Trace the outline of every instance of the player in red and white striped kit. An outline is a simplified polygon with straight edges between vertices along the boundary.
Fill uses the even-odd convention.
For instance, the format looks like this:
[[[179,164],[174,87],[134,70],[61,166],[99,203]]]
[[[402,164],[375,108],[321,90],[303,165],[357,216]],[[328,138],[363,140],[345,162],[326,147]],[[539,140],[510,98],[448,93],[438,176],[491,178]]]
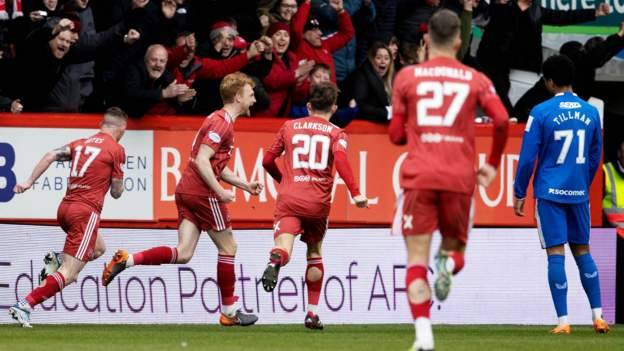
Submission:
[[[421,64],[404,68],[395,79],[393,89],[393,115],[389,129],[391,142],[408,146],[408,154],[401,170],[401,185],[403,192],[397,208],[393,231],[401,232],[405,238],[408,258],[406,281],[409,302],[416,329],[415,350],[432,350],[434,345],[429,312],[431,301],[431,292],[427,280],[427,271],[432,233],[438,228],[442,236],[442,243],[436,258],[437,278],[434,285],[437,298],[442,301],[449,295],[452,275],[458,273],[464,265],[464,252],[471,221],[471,202],[477,179],[481,186],[488,186],[495,176],[507,138],[508,115],[488,78],[473,69],[463,65],[455,59],[457,51],[461,45],[460,32],[460,20],[456,14],[448,10],[440,10],[433,15],[429,23],[429,32],[426,37],[429,53],[429,60]],[[478,104],[493,121],[494,140],[488,162],[475,174],[475,161],[474,120]]]
[[[234,200],[234,193],[223,188],[219,182],[223,181],[255,195],[262,191],[262,185],[257,182],[247,183],[235,175],[227,166],[233,148],[234,134],[233,124],[240,115],[249,115],[249,109],[255,102],[253,81],[243,73],[233,73],[224,78],[219,89],[224,103],[223,109],[214,112],[205,119],[194,140],[188,165],[176,189],[175,196],[179,220],[177,247],[161,246],[152,248],[138,253],[130,254],[125,250],[118,250],[103,272],[102,279],[103,285],[107,285],[120,273],[127,268],[138,265],[183,264],[189,262],[193,256],[202,231],[207,231],[218,250],[217,271],[217,281],[221,296],[221,311],[220,324],[226,326],[245,326],[254,324],[257,320],[257,315],[242,313],[235,302],[239,299],[234,294],[236,280],[234,266],[237,245],[233,236],[228,212],[226,204]]]
[[[29,179],[15,186],[14,191],[21,194],[29,189],[54,161],[72,161],[68,188],[66,194],[58,208],[57,219],[62,229],[67,234],[63,251],[62,263],[56,272],[47,276],[39,287],[35,289],[22,300],[13,305],[9,310],[10,315],[25,327],[30,327],[30,314],[35,306],[50,298],[70,284],[74,282],[86,263],[102,255],[105,249],[104,239],[97,234],[105,196],[109,189],[113,198],[118,199],[123,194],[123,172],[121,167],[125,162],[125,150],[118,142],[124,134],[127,123],[127,116],[122,110],[113,107],[107,110],[103,118],[99,132],[87,138],[79,139],[47,153],[35,167]]]
[[[308,262],[305,277],[308,294],[308,308],[304,323],[307,328],[322,330],[323,326],[316,312],[324,273],[321,251],[322,241],[327,230],[334,176],[332,170],[334,163],[339,174],[344,181],[358,207],[367,207],[368,199],[359,192],[347,159],[347,136],[342,130],[329,122],[330,117],[335,113],[338,90],[334,83],[327,82],[312,87],[308,107],[310,117],[288,121],[283,125],[270,149],[265,154],[262,166],[280,183],[275,213],[274,232],[275,247],[270,251],[270,261],[262,277],[263,286],[266,291],[272,291],[277,284],[279,269],[288,263],[291,255],[295,237],[301,233],[301,240],[307,244],[307,256]],[[274,161],[284,153],[284,175],[280,171]]]

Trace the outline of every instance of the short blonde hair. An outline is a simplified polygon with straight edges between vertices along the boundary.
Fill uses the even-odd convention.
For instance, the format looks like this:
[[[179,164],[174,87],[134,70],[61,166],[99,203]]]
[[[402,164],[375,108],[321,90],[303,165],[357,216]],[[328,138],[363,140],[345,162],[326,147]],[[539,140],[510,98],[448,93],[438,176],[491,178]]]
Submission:
[[[255,87],[255,82],[246,74],[239,72],[226,75],[220,85],[220,94],[224,104],[230,103],[234,102],[235,97],[245,85],[250,85],[251,89]]]

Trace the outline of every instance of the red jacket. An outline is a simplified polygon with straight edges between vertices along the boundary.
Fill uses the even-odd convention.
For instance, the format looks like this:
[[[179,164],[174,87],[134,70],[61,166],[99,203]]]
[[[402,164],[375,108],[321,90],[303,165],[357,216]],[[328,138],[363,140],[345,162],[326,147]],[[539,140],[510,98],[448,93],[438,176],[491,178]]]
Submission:
[[[291,36],[290,49],[294,51],[299,59],[304,59],[313,60],[317,63],[322,63],[328,65],[331,70],[331,78],[334,83],[336,80],[335,67],[333,61],[332,54],[346,45],[355,36],[355,31],[348,13],[344,11],[337,15],[338,28],[338,32],[329,37],[322,39],[321,43],[321,47],[314,47],[303,39],[304,28],[309,16],[311,4],[308,0],[301,4],[301,5],[291,21]]]
[[[289,51],[285,54],[291,67],[288,67],[281,57],[274,52],[272,65],[270,73],[261,80],[270,98],[270,105],[268,109],[257,113],[258,116],[287,116],[290,109],[292,92],[296,85],[295,73],[298,61],[296,55]]]

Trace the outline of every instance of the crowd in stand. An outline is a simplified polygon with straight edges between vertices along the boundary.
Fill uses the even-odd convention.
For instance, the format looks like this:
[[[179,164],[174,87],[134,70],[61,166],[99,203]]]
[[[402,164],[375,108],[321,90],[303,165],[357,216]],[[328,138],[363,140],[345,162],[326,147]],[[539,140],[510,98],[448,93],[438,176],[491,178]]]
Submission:
[[[439,8],[449,8],[461,16],[463,46],[457,58],[489,75],[512,116],[525,119],[531,107],[549,97],[541,79],[514,107],[508,97],[510,69],[519,69],[540,73],[542,60],[542,25],[564,25],[587,22],[609,14],[611,8],[604,3],[591,10],[558,11],[544,8],[539,1],[524,0],[411,0],[51,0],[0,0],[0,110],[15,112],[97,112],[114,105],[122,107],[133,117],[154,114],[205,115],[222,106],[218,88],[222,77],[240,70],[254,79],[256,100],[252,113],[261,116],[298,117],[307,115],[306,104],[310,87],[324,81],[335,81],[341,89],[340,107],[331,121],[343,127],[355,118],[386,124],[391,116],[391,89],[394,76],[402,66],[422,61],[426,55],[423,39],[430,16]],[[605,39],[595,37],[586,43],[570,42],[562,46],[561,53],[570,57],[578,66],[574,87],[583,99],[591,96],[596,70],[624,47],[624,24],[618,32]],[[470,52],[473,25],[485,30],[474,58]]]

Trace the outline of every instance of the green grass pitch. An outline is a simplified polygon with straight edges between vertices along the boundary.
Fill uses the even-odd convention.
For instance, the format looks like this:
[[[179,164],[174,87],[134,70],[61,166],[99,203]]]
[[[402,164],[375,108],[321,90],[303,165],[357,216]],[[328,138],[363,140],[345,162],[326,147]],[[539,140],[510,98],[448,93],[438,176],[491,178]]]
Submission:
[[[245,328],[226,328],[214,325],[37,325],[32,329],[24,329],[16,325],[0,325],[0,350],[20,351],[63,350],[141,351],[210,350],[226,351],[233,350],[312,350],[316,351],[335,350],[407,350],[413,341],[414,334],[412,325],[328,325],[322,332],[307,330],[301,325],[264,325]],[[573,326],[572,335],[548,335],[549,326],[434,326],[436,341],[436,350],[546,350],[551,351],[558,350],[573,351],[624,350],[624,326],[615,326],[608,335],[596,335],[590,326]]]

